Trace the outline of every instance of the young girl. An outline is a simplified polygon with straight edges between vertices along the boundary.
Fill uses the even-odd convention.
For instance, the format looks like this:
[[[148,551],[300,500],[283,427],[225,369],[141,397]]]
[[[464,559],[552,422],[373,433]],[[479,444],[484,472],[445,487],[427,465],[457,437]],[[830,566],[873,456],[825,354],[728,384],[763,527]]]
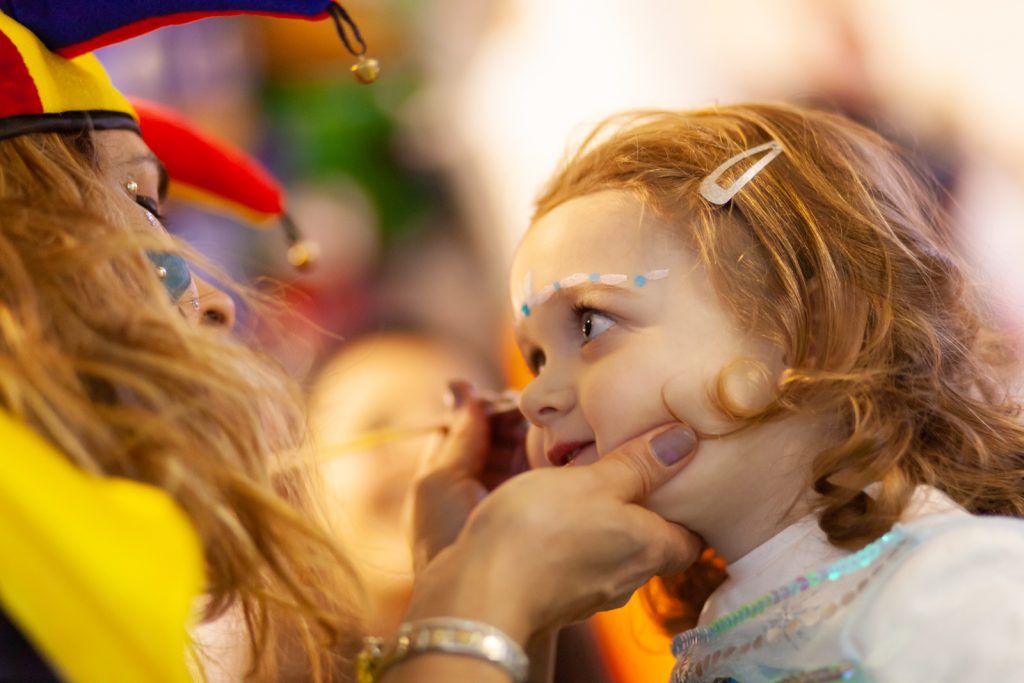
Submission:
[[[933,198],[893,147],[870,131],[838,116],[786,106],[749,105],[685,112],[637,112],[601,125],[551,181],[515,258],[511,276],[517,339],[536,377],[523,393],[521,406],[533,425],[530,443],[553,466],[589,464],[634,435],[666,421],[688,421],[702,440],[683,471],[648,499],[647,507],[699,534],[716,552],[664,585],[676,602],[667,622],[685,630],[674,639],[675,681],[1008,680],[1020,677],[1024,659],[1024,525],[1014,517],[1024,516],[1024,433],[1017,404],[996,379],[1010,376],[1011,353],[988,334],[951,247],[951,230]]]

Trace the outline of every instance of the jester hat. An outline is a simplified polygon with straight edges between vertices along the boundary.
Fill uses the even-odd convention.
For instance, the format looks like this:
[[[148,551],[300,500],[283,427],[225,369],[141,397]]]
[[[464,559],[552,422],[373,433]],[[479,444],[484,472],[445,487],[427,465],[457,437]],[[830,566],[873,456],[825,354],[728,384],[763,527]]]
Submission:
[[[307,265],[311,255],[285,212],[283,189],[260,164],[241,151],[195,128],[184,117],[158,105],[128,99],[115,88],[92,50],[168,25],[185,23],[211,16],[257,14],[316,20],[331,17],[345,46],[360,59],[353,71],[361,82],[373,82],[377,72],[376,61],[364,59],[365,43],[347,12],[333,0],[157,0],[125,2],[121,0],[0,0],[0,139],[36,132],[73,132],[85,130],[131,130],[139,133],[168,169],[172,192],[229,210],[250,222],[266,224],[277,217],[284,227],[289,243],[289,258],[297,267]],[[355,47],[346,30],[353,32]]]

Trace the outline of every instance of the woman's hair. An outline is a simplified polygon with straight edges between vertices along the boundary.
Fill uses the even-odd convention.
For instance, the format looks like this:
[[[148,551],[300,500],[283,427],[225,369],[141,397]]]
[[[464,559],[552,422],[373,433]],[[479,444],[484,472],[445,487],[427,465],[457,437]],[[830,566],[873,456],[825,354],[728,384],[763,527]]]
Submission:
[[[869,130],[838,115],[783,105],[758,104],[717,107],[689,112],[634,112],[609,119],[596,128],[553,178],[538,201],[535,220],[567,200],[603,190],[626,190],[675,224],[707,268],[718,295],[739,321],[785,350],[787,365],[769,405],[750,411],[728,400],[721,375],[709,394],[714,404],[741,428],[786,416],[809,413],[838,416],[837,439],[814,456],[808,481],[820,497],[819,524],[834,545],[855,549],[882,534],[898,520],[917,484],[935,485],[972,513],[1024,516],[1024,429],[1019,420],[1020,405],[998,379],[1010,377],[1015,359],[1008,344],[990,331],[955,256],[951,227],[931,188],[890,143]],[[692,628],[707,595],[724,579],[724,565],[708,553],[692,570],[654,586],[656,611],[668,629]],[[725,206],[712,205],[699,195],[699,183],[730,157],[773,139],[785,149]],[[719,183],[726,187],[758,157],[737,165]]]
[[[0,408],[31,426],[84,471],[139,480],[167,491],[189,515],[201,539],[207,567],[206,619],[237,611],[247,630],[252,658],[250,677],[271,680],[302,678],[321,680],[347,679],[359,627],[355,617],[359,590],[351,568],[324,531],[313,472],[300,461],[306,429],[299,391],[275,365],[228,336],[189,325],[171,303],[144,252],[157,249],[197,257],[171,237],[131,226],[147,223],[125,212],[136,209],[102,180],[88,135],[32,134],[0,142]]]

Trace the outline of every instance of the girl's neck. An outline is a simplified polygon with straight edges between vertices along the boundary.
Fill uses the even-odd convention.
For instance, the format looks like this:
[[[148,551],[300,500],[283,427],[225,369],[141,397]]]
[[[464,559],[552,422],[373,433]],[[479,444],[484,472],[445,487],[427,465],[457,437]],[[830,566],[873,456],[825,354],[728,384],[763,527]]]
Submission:
[[[770,540],[782,531],[813,513],[812,496],[804,494],[799,496],[787,507],[761,511],[737,524],[726,533],[717,538],[717,542],[711,538],[704,537],[728,564],[735,562]]]
[[[820,416],[794,416],[787,419],[757,426],[749,432],[750,447],[772,454],[773,466],[763,472],[761,479],[739,481],[729,494],[730,504],[715,517],[704,520],[706,527],[699,531],[705,539],[727,563],[732,563],[754,550],[794,523],[812,514],[820,497],[811,487],[809,479],[815,457],[834,441],[831,421]]]

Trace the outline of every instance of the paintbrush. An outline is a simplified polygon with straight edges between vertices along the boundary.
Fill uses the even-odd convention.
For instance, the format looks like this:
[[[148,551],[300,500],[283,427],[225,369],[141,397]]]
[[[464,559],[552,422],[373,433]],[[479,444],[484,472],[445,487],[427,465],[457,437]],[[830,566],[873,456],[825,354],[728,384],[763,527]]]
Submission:
[[[318,449],[319,460],[328,461],[346,455],[378,448],[384,445],[432,433],[447,433],[451,423],[451,416],[446,416],[418,425],[386,428],[364,432],[346,441],[323,446]],[[492,420],[512,415],[519,412],[518,403],[519,394],[511,389],[500,393],[492,392],[480,392],[485,414]]]

